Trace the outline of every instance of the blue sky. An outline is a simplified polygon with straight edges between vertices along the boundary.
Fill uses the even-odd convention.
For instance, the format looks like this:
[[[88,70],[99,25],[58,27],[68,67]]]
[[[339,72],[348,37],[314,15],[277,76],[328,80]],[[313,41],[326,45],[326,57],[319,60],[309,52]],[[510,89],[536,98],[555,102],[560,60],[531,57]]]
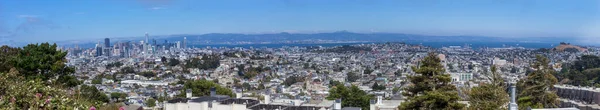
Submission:
[[[571,37],[580,39],[584,41],[594,40],[598,41],[600,37],[600,1],[596,0],[212,0],[208,1],[200,0],[0,0],[0,35],[9,40],[34,42],[47,41],[74,40],[142,36],[146,31],[153,35],[186,34],[224,33],[275,33],[280,32],[303,33],[328,32],[344,30],[355,32],[385,32],[436,35],[474,35],[508,37]]]

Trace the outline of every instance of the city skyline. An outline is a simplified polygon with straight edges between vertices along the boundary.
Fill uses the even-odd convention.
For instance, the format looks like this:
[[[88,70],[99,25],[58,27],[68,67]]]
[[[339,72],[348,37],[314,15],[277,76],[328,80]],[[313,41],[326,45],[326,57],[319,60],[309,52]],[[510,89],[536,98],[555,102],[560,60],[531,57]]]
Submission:
[[[571,37],[583,42],[597,39],[599,34],[595,32],[599,9],[598,1],[584,0],[575,2],[554,0],[544,1],[471,1],[467,0],[455,1],[316,1],[202,1],[177,0],[138,0],[132,1],[0,1],[0,34],[2,40],[29,41],[35,42],[130,37],[140,36],[140,33],[150,32],[154,35],[225,33],[242,33],[251,34],[288,32],[293,33],[320,33],[344,30],[363,33],[382,32],[417,34],[430,35],[465,35],[507,37]]]

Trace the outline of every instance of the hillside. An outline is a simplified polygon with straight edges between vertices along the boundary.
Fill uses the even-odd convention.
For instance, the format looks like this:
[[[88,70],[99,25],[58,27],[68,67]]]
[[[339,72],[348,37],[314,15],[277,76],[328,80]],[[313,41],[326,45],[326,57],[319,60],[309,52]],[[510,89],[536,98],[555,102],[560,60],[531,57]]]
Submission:
[[[570,43],[559,43],[561,44],[553,48],[555,49],[552,50],[560,52],[569,51],[569,49],[575,49],[579,51],[579,52],[583,52],[587,51],[587,49],[579,46],[568,44]]]

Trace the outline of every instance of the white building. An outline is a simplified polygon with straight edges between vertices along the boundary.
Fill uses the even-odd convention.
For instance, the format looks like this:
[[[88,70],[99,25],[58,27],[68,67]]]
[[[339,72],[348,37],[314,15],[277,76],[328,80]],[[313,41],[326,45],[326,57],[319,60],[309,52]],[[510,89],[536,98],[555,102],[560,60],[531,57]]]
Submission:
[[[451,72],[452,82],[465,82],[469,81],[473,78],[473,74],[471,73],[452,73]]]

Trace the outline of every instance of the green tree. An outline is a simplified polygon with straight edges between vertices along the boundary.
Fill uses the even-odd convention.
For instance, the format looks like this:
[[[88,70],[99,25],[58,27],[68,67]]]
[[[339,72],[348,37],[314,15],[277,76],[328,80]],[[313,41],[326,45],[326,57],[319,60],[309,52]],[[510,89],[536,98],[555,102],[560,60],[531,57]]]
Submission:
[[[91,84],[101,84],[102,83],[102,79],[100,78],[94,78],[91,82]]]
[[[21,74],[29,79],[33,79],[38,78],[44,80],[44,81],[55,77],[56,76],[67,75],[74,72],[74,69],[65,65],[67,61],[65,57],[68,53],[65,51],[57,50],[57,45],[55,44],[50,45],[49,43],[42,43],[40,44],[30,44],[24,47],[19,53],[15,62],[15,66]]]
[[[234,95],[231,89],[225,88],[211,81],[205,80],[197,80],[193,81],[188,81],[184,84],[184,88],[183,90],[191,89],[193,94],[193,96],[206,96],[210,95],[210,88],[216,88],[216,94],[225,95],[227,95],[231,97],[234,97]],[[185,97],[184,94],[180,94],[179,97]]]
[[[528,74],[526,78],[519,81],[517,85],[520,91],[518,100],[517,101],[519,108],[525,108],[529,107],[536,108],[549,108],[558,107],[559,102],[556,93],[552,89],[553,87],[558,81],[553,75],[555,71],[551,69],[553,68],[548,64],[550,63],[549,59],[540,55],[536,55],[536,62],[531,65],[532,68],[534,68],[534,71]]]
[[[175,66],[180,64],[180,61],[174,58],[170,58],[168,62],[168,65],[171,66]]]
[[[111,99],[114,99],[118,101],[120,99],[125,99],[128,95],[125,93],[114,92],[110,94]]]
[[[201,57],[203,58],[193,58],[187,61],[186,60],[185,67],[188,68],[197,68],[205,70],[212,69],[213,69],[217,68],[220,64],[220,56],[216,54],[210,55],[206,55],[206,54]]]
[[[128,66],[126,67],[121,68],[121,72],[123,73],[127,73],[125,74],[130,73],[135,73],[135,71],[133,67]]]
[[[64,75],[66,76],[61,76],[57,79],[58,80],[56,81],[61,83],[56,85],[61,85],[67,87],[74,87],[81,84],[83,82],[79,80],[73,76],[68,76]]]
[[[343,85],[344,84],[338,81],[333,80],[329,80],[329,87],[331,87],[339,85]]]
[[[505,90],[504,82],[501,76],[496,72],[497,70],[495,66],[491,66],[491,74],[488,75],[491,76],[487,79],[491,81],[490,82],[489,84],[484,84],[477,87],[472,88],[468,93],[470,105],[469,108],[482,110],[501,109],[507,109],[502,107],[508,103],[508,97],[509,97]]]
[[[161,61],[164,65],[164,63],[168,63],[166,62],[168,61],[166,57],[162,56],[161,59]]]
[[[353,85],[351,87],[347,87],[343,85],[340,84],[329,90],[330,94],[326,97],[329,100],[341,99],[342,101],[342,107],[360,107],[365,110],[369,110],[369,100],[374,97],[372,95],[368,95],[365,91],[360,90],[357,86]]]
[[[0,47],[0,72],[9,72],[9,70],[13,67],[14,63],[14,62],[18,54],[21,50],[20,48],[15,48],[4,45]]]
[[[400,88],[398,87],[394,87],[392,90],[393,94],[395,94],[399,92],[400,90]]]
[[[256,89],[261,90],[265,89],[265,85],[261,83],[262,84],[259,84],[258,88]]]
[[[242,84],[242,85],[244,89],[249,90],[253,90],[251,85],[249,83],[245,82]]]
[[[348,74],[347,72],[347,81],[352,82],[354,82],[358,80],[359,78],[360,80],[361,74],[358,74],[353,72],[349,72]]]
[[[396,70],[398,71],[394,72],[394,74],[396,77],[400,77],[402,75],[402,71],[400,70]]]
[[[156,105],[156,101],[155,103],[156,100],[152,98],[150,98],[146,100],[146,106],[151,107],[157,106]]]
[[[385,90],[386,89],[385,85],[380,85],[376,82],[372,85],[372,89],[375,90]]]
[[[96,101],[105,102],[105,103],[109,102],[109,100],[108,96],[100,91],[95,87],[93,86],[81,85],[80,89],[79,90],[79,97],[81,97],[92,100]]]
[[[420,63],[420,67],[412,67],[416,74],[417,75],[408,76],[409,81],[413,84],[404,89],[403,96],[407,96],[407,100],[399,106],[399,109],[428,109],[432,110],[451,109],[461,109],[466,105],[458,103],[459,98],[456,87],[451,84],[450,85],[451,79],[450,75],[445,73],[444,67],[440,64],[440,60],[435,53],[429,53]]]

